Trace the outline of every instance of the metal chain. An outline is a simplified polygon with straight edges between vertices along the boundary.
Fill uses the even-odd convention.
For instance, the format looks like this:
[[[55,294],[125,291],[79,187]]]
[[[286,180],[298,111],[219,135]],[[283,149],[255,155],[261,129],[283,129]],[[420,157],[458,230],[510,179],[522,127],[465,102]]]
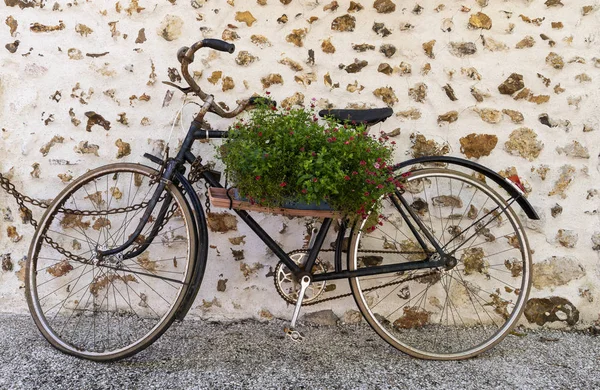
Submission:
[[[391,282],[377,286],[371,287],[363,290],[363,292],[368,292],[387,287],[403,283],[420,278],[423,278],[434,274],[438,271],[432,271],[428,273],[410,277],[397,281]],[[307,303],[303,303],[302,306],[310,306],[318,304],[325,302],[339,299],[354,295],[351,291],[350,293],[341,294],[334,296],[317,300],[313,302]],[[297,249],[288,253],[289,257],[290,256],[297,253],[308,253],[308,250],[304,249]],[[364,250],[361,252],[368,253],[390,253],[390,251],[374,250]],[[331,252],[336,251],[333,249],[321,249],[320,252]],[[423,252],[398,252],[396,253],[408,254],[413,253],[417,254]],[[276,289],[281,297],[285,300],[285,299],[277,287]],[[277,285],[276,274],[274,277],[275,284]]]

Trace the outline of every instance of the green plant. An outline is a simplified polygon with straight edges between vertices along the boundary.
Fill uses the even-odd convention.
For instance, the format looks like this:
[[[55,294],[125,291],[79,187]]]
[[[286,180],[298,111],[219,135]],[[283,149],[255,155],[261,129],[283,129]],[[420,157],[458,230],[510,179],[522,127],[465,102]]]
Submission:
[[[255,203],[266,206],[280,206],[287,200],[311,204],[325,201],[335,210],[339,211],[351,218],[357,217],[366,218],[370,209],[383,195],[392,193],[402,180],[393,177],[391,166],[394,145],[383,132],[379,137],[369,135],[364,125],[347,123],[342,125],[330,119],[321,120],[316,116],[312,103],[310,109],[277,109],[273,106],[261,105],[250,112],[248,118],[239,120],[230,127],[228,138],[222,148],[221,157],[225,164],[228,177],[237,187],[240,195]]]

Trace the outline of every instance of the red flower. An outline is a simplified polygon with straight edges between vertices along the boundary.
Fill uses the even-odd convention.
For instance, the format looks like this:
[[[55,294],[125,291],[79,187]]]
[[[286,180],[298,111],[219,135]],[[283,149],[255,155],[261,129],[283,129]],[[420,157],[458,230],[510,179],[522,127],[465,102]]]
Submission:
[[[270,95],[270,92],[268,91],[267,90],[266,95]]]
[[[317,182],[318,180],[316,177],[312,179],[314,181],[312,182]]]
[[[352,174],[353,175],[358,175],[358,172],[357,171],[353,171]]]
[[[286,182],[282,182],[281,184],[280,182],[280,187],[284,187],[288,184]]]
[[[377,185],[378,190],[379,189],[382,189],[384,186],[381,184]]]
[[[261,178],[261,176],[255,176],[255,180],[260,180]]]
[[[369,196],[370,194],[368,191],[364,193],[365,196]]]
[[[301,191],[304,195],[305,193],[306,195],[307,191],[306,189],[302,189]]]
[[[302,146],[300,149],[301,152],[304,152],[305,150],[304,146],[303,148]]]
[[[262,137],[263,133],[262,132],[258,132],[258,136],[261,137]]]
[[[360,165],[364,166],[365,164],[366,166],[366,161],[362,160],[360,161]]]
[[[347,175],[343,178],[347,181],[350,180],[350,176]]]

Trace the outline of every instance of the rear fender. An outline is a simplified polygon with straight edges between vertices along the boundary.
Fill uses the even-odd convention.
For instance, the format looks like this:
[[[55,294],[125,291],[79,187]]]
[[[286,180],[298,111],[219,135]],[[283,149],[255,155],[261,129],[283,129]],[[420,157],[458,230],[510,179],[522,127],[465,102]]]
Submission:
[[[414,165],[426,163],[441,163],[457,165],[465,167],[482,174],[487,178],[491,180],[507,191],[508,194],[513,197],[525,213],[529,219],[540,220],[539,216],[527,199],[524,196],[524,192],[517,187],[514,183],[486,167],[471,161],[455,157],[439,156],[429,156],[408,160],[400,163],[393,166],[394,171]]]

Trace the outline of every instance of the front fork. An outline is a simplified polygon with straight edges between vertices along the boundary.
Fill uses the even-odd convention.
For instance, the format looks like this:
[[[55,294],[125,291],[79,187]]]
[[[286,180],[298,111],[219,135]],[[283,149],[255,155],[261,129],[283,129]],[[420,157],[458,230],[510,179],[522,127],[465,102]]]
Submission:
[[[160,178],[157,178],[158,182],[158,186],[148,204],[148,205],[135,230],[129,237],[127,241],[120,246],[107,250],[103,250],[97,249],[96,254],[96,260],[101,261],[108,256],[112,256],[123,252],[131,246],[140,236],[144,228],[148,223],[152,214],[162,195],[165,191],[167,185],[171,183],[171,178],[173,177],[178,165],[177,160],[169,160],[166,165],[165,171]],[[123,260],[133,258],[137,256],[147,248],[155,237],[160,227],[160,223],[166,214],[171,203],[172,197],[169,193],[167,193],[156,220],[156,223],[151,232],[148,239],[138,248],[131,252],[123,255]]]

